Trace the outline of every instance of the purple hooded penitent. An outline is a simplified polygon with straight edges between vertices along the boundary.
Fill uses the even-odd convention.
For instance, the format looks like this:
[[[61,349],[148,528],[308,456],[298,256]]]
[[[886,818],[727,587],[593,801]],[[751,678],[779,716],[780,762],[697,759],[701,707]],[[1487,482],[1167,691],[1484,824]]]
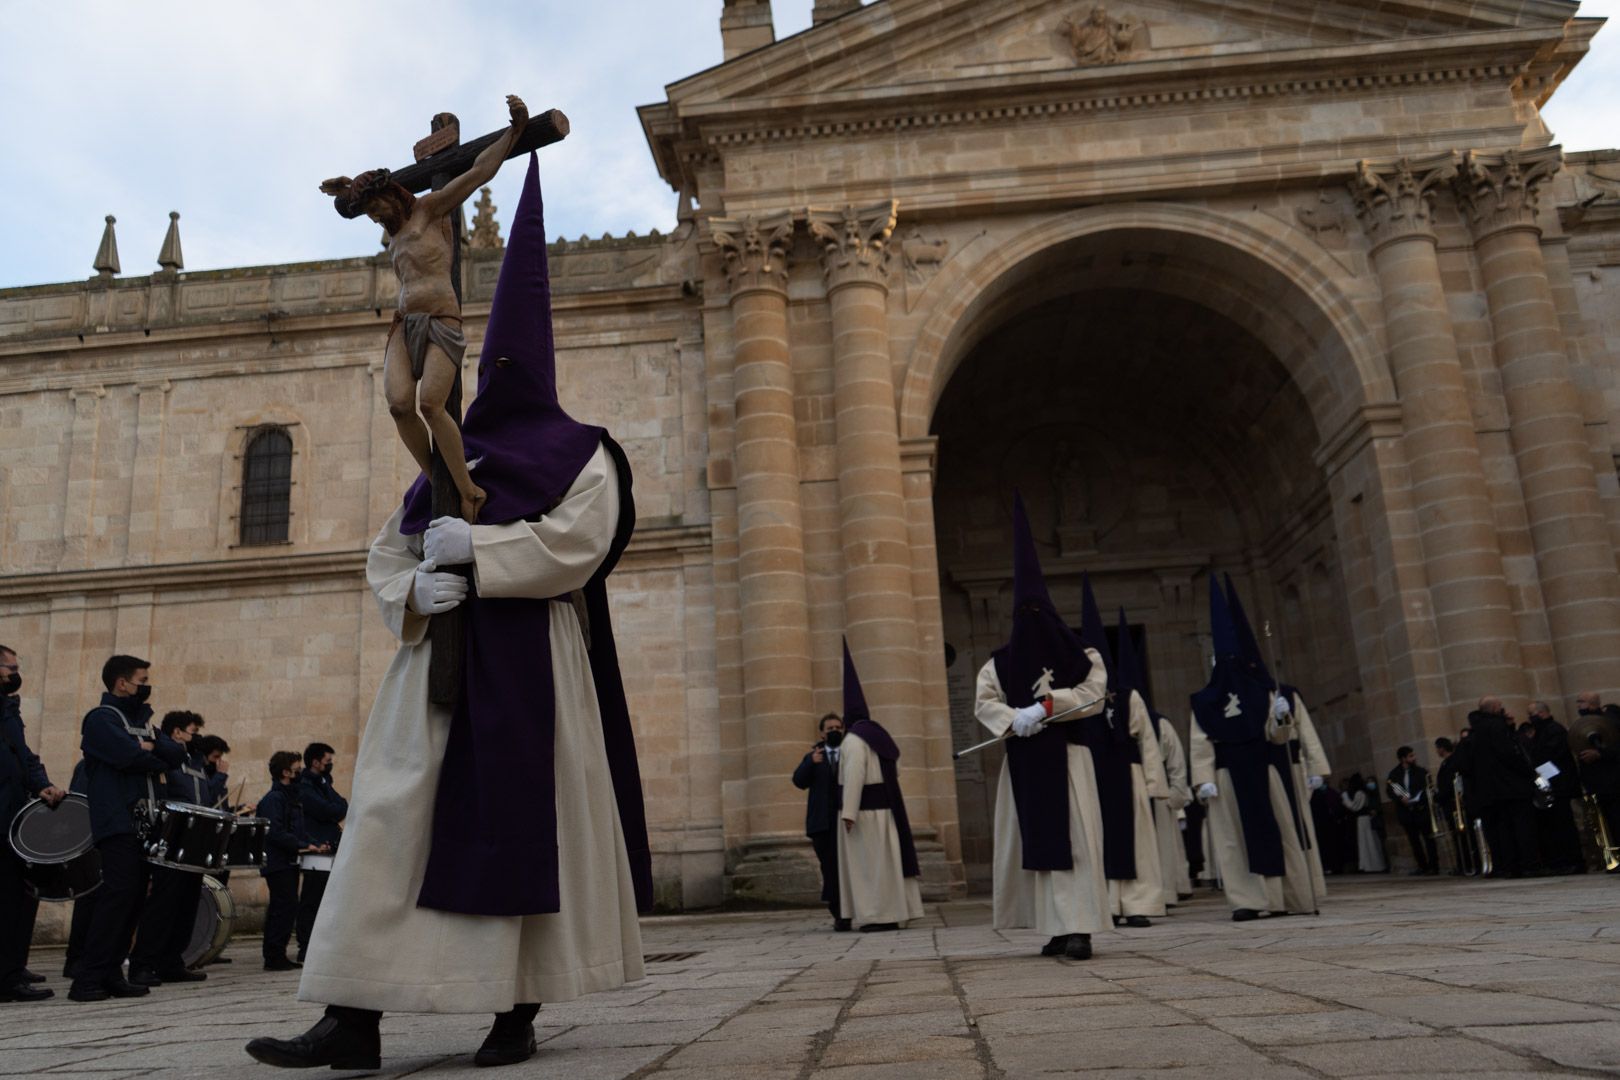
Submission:
[[[556,697],[550,663],[550,600],[482,597],[474,593],[465,603],[465,678],[449,731],[436,799],[429,857],[417,901],[420,906],[470,915],[517,916],[556,912],[560,909],[555,765]],[[616,465],[621,513],[606,557],[582,591],[587,647],[606,753],[638,906],[648,910],[652,900],[651,863],[638,767],[604,584],[629,541],[635,518],[629,462],[605,430],[572,421],[557,402],[544,227],[536,157],[532,156],[499,278],[480,365],[477,397],[466,417],[467,459],[482,458],[473,476],[489,495],[479,520],[484,525],[539,519],[558,503],[600,446]],[[406,495],[403,533],[422,532],[430,517],[428,485],[420,478]]]
[[[1131,765],[1141,763],[1140,749],[1129,733],[1129,679],[1122,674],[1112,655],[1088,573],[1082,577],[1082,615],[1080,636],[1088,648],[1096,649],[1107,666],[1109,703],[1105,712],[1106,723],[1089,725],[1079,733],[1079,741],[1091,751],[1103,824],[1104,873],[1108,879],[1126,881],[1136,879],[1135,842],[1136,805]]]
[[[887,809],[891,811],[899,836],[903,877],[920,877],[920,869],[903,797],[898,780],[897,762],[899,755],[898,747],[888,732],[871,717],[846,639],[843,644],[844,675],[843,679],[844,717],[848,734],[857,736],[868,745],[879,758],[882,784],[868,785],[862,790],[860,808],[864,810]]]
[[[1221,792],[1221,797],[1235,800],[1250,872],[1264,876],[1281,876],[1285,870],[1280,828],[1270,803],[1271,750],[1266,734],[1271,688],[1252,674],[1217,575],[1210,573],[1210,620],[1216,661],[1208,684],[1190,697],[1195,721],[1214,746],[1216,770],[1226,769],[1232,790]]]
[[[1237,641],[1250,676],[1275,690],[1292,705],[1295,688],[1279,683],[1266,664],[1259,644],[1235,586],[1229,574],[1224,574],[1225,592]],[[1268,760],[1280,777],[1300,837],[1308,839],[1303,827],[1301,800],[1295,787],[1292,765],[1299,751],[1299,744],[1297,738],[1285,743],[1266,742]]]
[[[991,655],[1006,704],[1014,708],[1026,707],[1052,689],[1070,689],[1084,682],[1092,669],[1082,643],[1057,612],[1044,579],[1021,494],[1015,491],[1013,509],[1013,625],[1009,641]],[[1068,742],[1081,728],[1098,722],[1089,718],[1051,725],[1036,735],[1006,739],[1007,765],[1022,841],[1022,869],[1035,871],[1065,871],[1074,868],[1069,808]]]

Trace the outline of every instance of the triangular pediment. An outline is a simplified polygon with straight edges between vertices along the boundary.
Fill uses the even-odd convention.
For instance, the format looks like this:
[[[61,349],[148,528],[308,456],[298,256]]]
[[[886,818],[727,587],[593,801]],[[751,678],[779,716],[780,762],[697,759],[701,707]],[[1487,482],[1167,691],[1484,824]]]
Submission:
[[[671,103],[695,106],[938,85],[974,79],[1042,78],[1080,71],[1116,72],[1125,77],[1147,65],[1193,63],[1205,68],[1226,58],[1240,64],[1268,54],[1299,54],[1302,50],[1351,49],[1471,35],[1559,37],[1579,6],[1571,0],[1133,0],[1117,3],[1069,0],[875,0],[861,10],[740,57],[669,87]]]

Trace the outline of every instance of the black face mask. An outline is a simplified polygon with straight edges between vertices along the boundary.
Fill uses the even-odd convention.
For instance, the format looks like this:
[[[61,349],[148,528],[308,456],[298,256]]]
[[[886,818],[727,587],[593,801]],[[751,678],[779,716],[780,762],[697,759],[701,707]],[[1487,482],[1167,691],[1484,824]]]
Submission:
[[[825,744],[830,748],[835,748],[839,747],[844,737],[844,732],[840,730],[834,730],[826,733],[824,737]]]
[[[0,683],[0,694],[9,695],[18,693],[22,684],[22,678],[20,674],[14,672],[7,679]]]
[[[137,687],[132,697],[133,703],[137,705],[145,704],[148,700],[150,696],[151,688],[150,684],[144,684]]]

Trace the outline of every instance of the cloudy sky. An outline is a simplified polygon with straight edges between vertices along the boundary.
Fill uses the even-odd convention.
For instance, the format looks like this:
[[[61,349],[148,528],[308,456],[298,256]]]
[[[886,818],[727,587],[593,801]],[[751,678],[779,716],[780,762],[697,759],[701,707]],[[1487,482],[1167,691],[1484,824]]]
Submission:
[[[405,160],[435,111],[455,110],[470,135],[505,123],[504,93],[519,92],[534,111],[559,107],[573,120],[573,137],[542,155],[551,230],[569,237],[673,227],[675,198],[653,169],[634,107],[662,99],[664,85],[720,61],[719,0],[389,0],[385,3],[56,0],[0,0],[0,102],[6,103],[0,169],[0,288],[89,277],[104,215],[115,214],[123,271],[135,275],[153,270],[171,209],[179,211],[188,270],[352,256],[377,250],[373,225],[339,220],[315,187],[322,177]],[[1609,28],[1547,112],[1567,149],[1620,146],[1620,31]],[[812,0],[774,0],[778,37],[807,28]],[[509,167],[494,185],[499,218],[514,206],[522,170]],[[1620,0],[1586,0],[1582,14],[1620,15]]]

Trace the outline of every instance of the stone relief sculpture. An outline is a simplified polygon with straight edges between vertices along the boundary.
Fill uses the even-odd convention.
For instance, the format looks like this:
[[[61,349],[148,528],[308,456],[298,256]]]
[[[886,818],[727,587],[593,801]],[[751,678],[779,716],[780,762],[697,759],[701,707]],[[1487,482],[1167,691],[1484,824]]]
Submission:
[[[924,238],[919,227],[912,225],[901,242],[902,260],[909,280],[918,282],[922,280],[924,266],[936,270],[946,261],[949,253],[949,240],[928,240]]]
[[[1319,239],[1323,233],[1337,231],[1344,235],[1349,221],[1349,216],[1343,207],[1330,192],[1323,191],[1318,194],[1318,206],[1296,207],[1295,216],[1298,223]]]
[[[1085,18],[1068,17],[1059,26],[1067,37],[1077,63],[1083,66],[1110,64],[1149,48],[1147,26],[1134,16],[1111,17],[1104,6],[1096,5]]]

